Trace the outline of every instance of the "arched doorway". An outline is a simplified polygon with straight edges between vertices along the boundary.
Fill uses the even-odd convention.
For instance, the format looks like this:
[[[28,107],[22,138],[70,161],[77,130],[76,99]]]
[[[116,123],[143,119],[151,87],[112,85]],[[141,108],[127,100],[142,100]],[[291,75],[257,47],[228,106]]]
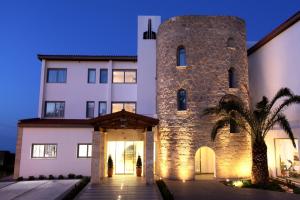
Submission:
[[[202,146],[204,147],[200,147],[196,152],[195,157],[195,175],[198,176],[202,176],[198,178],[212,178],[215,176],[215,154],[213,149],[209,147],[205,146]],[[199,177],[195,177],[197,178]]]

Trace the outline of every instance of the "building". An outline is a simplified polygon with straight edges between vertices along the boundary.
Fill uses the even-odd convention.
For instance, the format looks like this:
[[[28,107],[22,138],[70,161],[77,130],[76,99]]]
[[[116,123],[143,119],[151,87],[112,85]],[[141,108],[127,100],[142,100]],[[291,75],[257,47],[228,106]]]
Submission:
[[[252,99],[253,103],[259,101],[263,95],[264,95],[271,99],[281,87],[287,87],[297,94],[300,94],[300,82],[298,74],[299,70],[300,60],[298,53],[300,50],[300,42],[299,38],[300,30],[300,12],[298,12],[283,23],[248,50],[249,70],[250,91],[252,95]],[[284,168],[289,168],[293,164],[295,171],[300,174],[299,150],[300,140],[300,120],[300,106],[294,106],[285,111],[286,115],[290,122],[294,135],[295,135],[297,147],[295,149],[292,145],[286,134],[278,127],[274,128],[267,136],[268,156],[268,163],[270,174],[273,177],[285,175],[286,171]]]
[[[112,157],[115,174],[135,174],[136,157],[141,156],[143,165],[143,173],[148,183],[152,183],[155,176],[173,179],[192,180],[199,174],[209,174],[217,178],[232,178],[251,177],[251,141],[247,134],[237,130],[232,126],[222,130],[215,142],[210,141],[210,132],[215,118],[201,116],[202,110],[211,105],[215,105],[224,94],[236,95],[246,103],[250,103],[244,87],[256,90],[258,81],[250,81],[256,68],[251,65],[258,59],[253,57],[263,49],[263,44],[260,48],[254,47],[248,51],[250,67],[248,71],[245,24],[241,18],[226,16],[184,16],[174,17],[161,23],[161,18],[157,16],[138,16],[138,39],[137,56],[119,56],[115,55],[99,56],[64,55],[39,55],[42,64],[41,71],[39,110],[37,118],[20,120],[18,124],[18,131],[14,177],[22,177],[45,175],[66,175],[70,173],[92,176],[92,183],[98,183],[106,174],[108,156]],[[264,89],[253,98],[259,98],[258,94],[265,94]]]

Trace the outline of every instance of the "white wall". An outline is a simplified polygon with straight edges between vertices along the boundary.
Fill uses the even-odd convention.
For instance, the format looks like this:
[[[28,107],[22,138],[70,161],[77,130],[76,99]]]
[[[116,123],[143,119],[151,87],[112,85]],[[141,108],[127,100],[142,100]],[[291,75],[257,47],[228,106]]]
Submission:
[[[161,16],[139,16],[138,19],[138,78],[137,97],[138,101],[137,108],[137,112],[144,115],[155,116],[156,112],[156,40],[143,40],[143,33],[148,30],[148,19],[151,19],[152,23],[152,31],[157,32],[159,26],[161,22]]]
[[[292,26],[266,44],[248,57],[249,63],[249,74],[250,90],[253,101],[254,102],[260,101],[263,95],[267,96],[268,98],[272,98],[281,87],[288,87],[295,93],[300,95],[300,53],[300,42],[299,38],[300,34],[300,22],[298,22]],[[293,126],[299,126],[300,118],[300,106],[294,106],[286,111],[288,117],[292,122]]]
[[[61,174],[65,176],[71,173],[85,175],[90,176],[91,170],[91,158],[77,158],[77,147],[78,143],[92,143],[92,135],[93,129],[87,128],[24,128],[23,133],[23,138],[21,153],[20,172],[20,176],[26,177],[31,176],[36,176],[43,175],[47,176],[51,174],[57,176]],[[33,143],[57,143],[57,157],[54,159],[35,159],[31,158],[31,148]]]
[[[107,101],[107,110],[110,114],[111,105],[111,101],[137,101],[137,93],[136,84],[112,84],[112,69],[136,69],[136,62],[102,61],[46,61],[44,77],[45,77],[42,93],[40,100],[42,107],[38,108],[41,110],[39,117],[43,117],[45,101],[65,101],[65,118],[81,119],[86,118],[86,101],[95,101],[94,117],[98,115],[98,101]],[[47,69],[49,68],[67,68],[67,83],[46,83]],[[108,83],[104,84],[99,84],[100,72],[100,68],[108,68]],[[87,84],[88,72],[88,68],[96,69],[96,83]]]

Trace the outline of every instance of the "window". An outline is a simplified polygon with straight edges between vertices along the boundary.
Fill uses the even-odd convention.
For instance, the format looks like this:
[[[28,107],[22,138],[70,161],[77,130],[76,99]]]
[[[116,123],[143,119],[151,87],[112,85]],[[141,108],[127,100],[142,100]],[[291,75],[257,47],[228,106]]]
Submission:
[[[120,110],[124,109],[129,112],[135,113],[136,111],[136,103],[134,102],[113,102],[112,105],[112,113],[122,111]]]
[[[108,81],[108,69],[100,69],[100,83],[107,83]]]
[[[179,111],[186,110],[187,108],[186,101],[187,95],[185,90],[184,89],[180,89],[179,91],[178,89],[177,96],[177,103],[178,109]]]
[[[86,117],[89,118],[93,118],[94,117],[94,113],[95,103],[92,101],[88,101],[86,105]]]
[[[136,83],[136,70],[113,70],[113,83]]]
[[[66,102],[62,102],[56,101],[58,102],[51,101],[53,102],[48,101],[48,103],[46,100],[45,105],[45,117],[64,117],[65,103]]]
[[[107,114],[107,103],[103,101],[101,102],[99,102],[99,116],[103,116],[103,115]]]
[[[234,68],[230,68],[228,71],[228,77],[229,81],[228,79],[229,83],[229,88],[235,88],[237,87],[236,82],[235,72]]]
[[[96,83],[96,69],[88,69],[88,83]]]
[[[57,152],[57,145],[55,144],[32,144],[32,149],[31,153],[32,153],[31,157],[34,158],[56,158]]]
[[[178,47],[177,54],[177,66],[184,66],[188,65],[186,63],[186,52],[184,47],[183,46],[179,46],[181,47]]]
[[[47,83],[66,83],[67,69],[57,69],[49,68],[47,71]]]
[[[77,157],[80,158],[91,158],[92,156],[92,145],[90,144],[78,144],[77,153]]]
[[[234,43],[235,43],[233,38],[231,36],[229,39],[228,37],[227,43],[228,44],[226,44],[228,48],[234,49],[235,45]]]

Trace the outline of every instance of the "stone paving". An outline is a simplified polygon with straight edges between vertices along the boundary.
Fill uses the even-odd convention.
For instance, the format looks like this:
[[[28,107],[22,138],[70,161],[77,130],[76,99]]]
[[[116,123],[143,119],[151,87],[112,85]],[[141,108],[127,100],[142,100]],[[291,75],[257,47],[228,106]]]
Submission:
[[[6,183],[1,183],[4,187],[0,188],[0,199],[3,200],[21,199],[24,200],[51,200],[58,199],[76,184],[79,180],[40,180],[36,181],[22,181],[14,183],[10,183],[5,186],[3,185]]]
[[[245,188],[237,188],[226,186],[218,181],[212,180],[185,181],[187,182],[177,181],[165,180],[166,183],[169,189],[174,196],[175,200],[201,200],[199,199],[208,200],[300,200],[300,194],[289,194],[287,193],[270,191]]]
[[[150,185],[146,185],[146,181],[145,178],[133,176],[118,175],[120,176],[115,175],[115,176],[111,178],[104,178],[100,184],[96,185],[89,184],[78,196],[75,200],[87,200],[91,199],[108,200],[127,200],[131,199],[142,200],[162,200],[161,196],[156,184]]]

